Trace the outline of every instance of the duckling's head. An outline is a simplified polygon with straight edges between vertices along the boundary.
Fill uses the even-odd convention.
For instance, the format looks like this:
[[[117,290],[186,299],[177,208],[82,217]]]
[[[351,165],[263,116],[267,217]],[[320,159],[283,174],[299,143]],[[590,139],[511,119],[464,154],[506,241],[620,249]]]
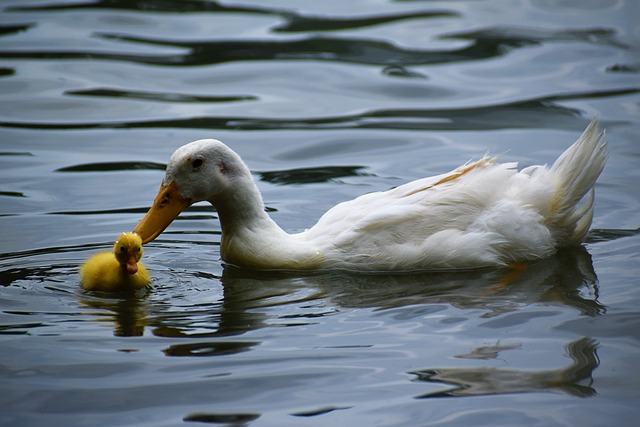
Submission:
[[[114,245],[114,255],[121,266],[130,274],[135,274],[138,270],[138,263],[143,255],[142,240],[138,234],[134,233],[122,233]]]

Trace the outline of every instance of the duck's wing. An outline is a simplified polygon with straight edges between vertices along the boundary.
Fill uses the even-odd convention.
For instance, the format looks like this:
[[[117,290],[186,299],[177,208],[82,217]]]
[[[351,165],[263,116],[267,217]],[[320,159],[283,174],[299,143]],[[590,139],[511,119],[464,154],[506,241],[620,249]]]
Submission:
[[[474,162],[469,162],[461,166],[450,172],[435,176],[419,179],[405,184],[388,191],[388,193],[395,195],[398,197],[407,197],[433,188],[440,185],[451,183],[472,171],[478,169],[482,169],[495,164],[496,158],[486,156],[479,160]]]
[[[476,162],[465,165],[449,173],[408,183],[388,191],[368,194],[336,206],[326,213],[315,226],[298,236],[324,253],[328,264],[348,268],[361,268],[387,270],[431,268],[465,268],[500,264],[505,238],[499,233],[487,231],[482,221],[500,220],[502,212],[491,212],[508,191],[512,177],[517,174],[515,163],[498,164],[486,157]],[[506,207],[513,218],[524,218],[518,203]],[[503,225],[495,223],[496,228]]]
[[[516,163],[496,164],[494,159],[486,157],[478,161],[464,165],[448,173],[411,182],[387,191],[367,194],[350,201],[339,204],[323,215],[316,225],[304,233],[305,238],[321,241],[339,246],[349,246],[350,241],[354,244],[363,244],[358,242],[384,239],[387,245],[394,242],[421,242],[434,233],[447,229],[464,229],[474,220],[474,216],[495,199],[496,195],[502,191],[510,176],[514,175]]]

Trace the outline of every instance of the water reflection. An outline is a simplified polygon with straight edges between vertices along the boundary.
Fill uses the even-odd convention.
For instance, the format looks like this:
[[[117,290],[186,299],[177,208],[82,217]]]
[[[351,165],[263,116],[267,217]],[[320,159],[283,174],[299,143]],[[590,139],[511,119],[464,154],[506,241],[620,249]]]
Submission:
[[[152,293],[164,291],[160,288],[143,295],[104,297],[89,293],[82,300],[83,307],[92,309],[98,322],[113,322],[115,336],[141,336],[148,327],[154,336],[167,338],[169,344],[161,351],[169,357],[206,357],[228,355],[249,351],[260,344],[260,340],[240,339],[241,335],[273,324],[298,326],[317,322],[318,317],[335,314],[341,308],[371,308],[379,310],[416,305],[449,305],[461,309],[483,309],[482,317],[497,317],[533,304],[568,306],[587,316],[598,316],[606,310],[598,300],[598,284],[588,252],[582,248],[561,251],[553,257],[513,268],[460,272],[381,275],[331,272],[303,275],[285,272],[257,272],[225,267],[222,277],[207,277],[212,285],[218,280],[223,286],[222,293],[216,301],[188,302],[179,307],[168,301],[151,301]],[[573,362],[567,367],[537,371],[476,366],[457,368],[431,368],[412,372],[418,382],[449,384],[455,387],[420,395],[416,398],[472,396],[547,391],[558,391],[580,397],[588,397],[597,394],[592,382],[592,373],[598,367],[597,342],[590,338],[583,338],[566,345],[566,352]],[[499,358],[500,353],[521,348],[520,343],[497,343],[493,345],[478,347],[466,354],[454,355],[456,359],[482,361]],[[189,421],[215,419],[221,415],[216,413],[197,413],[188,415]],[[293,306],[292,310],[269,310],[278,306]]]
[[[80,305],[94,321],[111,325],[115,336],[142,336],[148,327],[155,336],[189,340],[184,344],[174,342],[164,353],[171,356],[196,356],[226,354],[248,350],[257,343],[229,339],[267,326],[275,319],[280,324],[297,326],[316,322],[317,318],[334,314],[341,308],[371,308],[380,310],[415,305],[445,304],[461,309],[482,309],[481,317],[492,318],[518,310],[527,305],[555,305],[574,308],[585,316],[597,316],[605,312],[605,307],[599,301],[598,281],[588,252],[583,247],[562,251],[550,258],[522,265],[517,268],[490,269],[462,272],[387,274],[369,274],[338,271],[305,274],[289,272],[268,272],[249,271],[226,266],[221,277],[199,273],[180,280],[160,277],[156,279],[155,289],[128,294],[113,294],[81,292]],[[0,284],[10,286],[39,277],[54,281],[56,272],[61,271],[68,275],[75,271],[74,264],[3,269],[0,273]],[[214,301],[188,300],[177,306],[162,298],[163,289],[181,289],[198,280],[204,280],[206,287],[215,288],[220,282],[223,288]],[[268,307],[294,306],[294,315],[287,311],[277,315],[268,314]],[[165,280],[174,280],[172,285],[156,284]]]
[[[244,302],[254,306],[263,299],[258,295],[265,293],[265,289],[287,291],[303,286],[315,289],[318,294],[341,307],[365,307],[383,309],[419,304],[445,303],[460,308],[481,308],[486,310],[485,316],[489,317],[519,309],[522,305],[539,304],[561,305],[575,308],[585,315],[594,316],[603,313],[605,308],[598,300],[598,281],[588,252],[582,247],[562,250],[553,257],[521,265],[517,268],[486,269],[463,272],[434,272],[399,274],[359,274],[347,272],[331,272],[294,277],[287,273],[253,273],[231,267],[225,268],[222,279],[225,289],[225,300],[239,289]]]
[[[420,370],[412,373],[417,376],[416,381],[454,385],[456,387],[440,391],[432,392],[418,396],[418,398],[476,396],[547,391],[560,391],[578,397],[590,397],[596,395],[596,391],[592,386],[593,379],[592,374],[599,364],[599,359],[596,351],[599,344],[593,339],[585,337],[566,345],[566,354],[572,359],[572,363],[566,367],[558,369],[536,371],[532,372],[513,369],[483,368],[441,368]]]
[[[498,341],[495,345],[487,346],[476,347],[471,351],[467,353],[454,356],[455,358],[464,359],[489,360],[492,359],[498,359],[500,353],[504,351],[511,350],[519,349],[523,346],[520,344],[502,344]]]
[[[234,354],[250,350],[253,347],[259,344],[259,341],[249,342],[225,341],[216,341],[212,342],[195,342],[184,344],[179,344],[171,345],[163,351],[166,356],[214,356]]]
[[[120,293],[110,296],[106,293],[100,292],[86,293],[80,300],[81,308],[90,310],[94,320],[101,323],[112,324],[114,329],[114,336],[128,337],[135,336],[143,336],[148,317],[148,307],[144,300],[144,296],[145,291],[139,291],[135,293]],[[95,294],[101,294],[102,297],[96,297]]]
[[[296,314],[282,314],[275,317],[294,326],[312,322],[319,317],[334,314],[337,308],[372,308],[381,310],[412,305],[447,304],[460,309],[483,309],[482,317],[494,317],[520,309],[525,305],[556,305],[574,308],[584,315],[595,316],[604,313],[605,308],[598,300],[598,282],[588,253],[583,247],[560,252],[556,256],[523,265],[516,269],[490,269],[462,272],[381,275],[343,272],[331,272],[303,275],[285,272],[255,272],[226,267],[221,278],[223,292],[220,301],[201,301],[191,306],[167,307],[167,303],[152,303],[143,298],[85,298],[81,300],[85,307],[102,309],[96,315],[100,320],[113,322],[115,335],[141,335],[148,325],[155,336],[188,339],[189,343],[173,345],[164,352],[171,356],[196,356],[225,354],[247,350],[257,343],[227,339],[267,326],[273,317],[265,312],[268,307],[296,305]],[[322,300],[324,304],[303,304]]]

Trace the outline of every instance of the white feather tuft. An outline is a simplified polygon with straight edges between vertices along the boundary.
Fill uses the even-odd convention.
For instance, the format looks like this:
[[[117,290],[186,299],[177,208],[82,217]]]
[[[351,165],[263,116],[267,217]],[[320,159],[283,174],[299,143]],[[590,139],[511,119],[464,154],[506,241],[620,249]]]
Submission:
[[[555,190],[551,205],[551,209],[555,219],[556,227],[567,230],[568,243],[578,244],[583,240],[590,226],[593,213],[593,188],[606,163],[607,157],[607,144],[603,141],[604,131],[600,130],[597,120],[594,119],[576,142],[565,151],[550,168],[551,177]]]

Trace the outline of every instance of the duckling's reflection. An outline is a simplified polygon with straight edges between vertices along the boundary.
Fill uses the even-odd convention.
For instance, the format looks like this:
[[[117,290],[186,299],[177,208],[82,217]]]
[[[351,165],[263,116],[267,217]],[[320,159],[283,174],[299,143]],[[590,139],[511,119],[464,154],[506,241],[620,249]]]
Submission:
[[[118,293],[104,293],[104,297],[97,297],[95,293],[86,296],[80,300],[81,305],[86,308],[96,309],[100,310],[96,315],[97,320],[101,322],[114,324],[114,335],[123,337],[142,336],[147,322],[147,309],[145,299],[146,294],[145,291],[134,291],[136,292]]]
[[[566,348],[567,355],[572,359],[572,363],[564,368],[539,371],[526,371],[511,369],[485,368],[460,368],[426,369],[411,373],[417,376],[416,381],[432,383],[454,384],[454,388],[433,392],[417,396],[417,398],[449,397],[492,395],[544,391],[559,391],[579,397],[589,397],[595,395],[596,391],[592,386],[592,374],[599,364],[599,359],[596,352],[598,344],[594,339],[585,337],[568,344]]]

